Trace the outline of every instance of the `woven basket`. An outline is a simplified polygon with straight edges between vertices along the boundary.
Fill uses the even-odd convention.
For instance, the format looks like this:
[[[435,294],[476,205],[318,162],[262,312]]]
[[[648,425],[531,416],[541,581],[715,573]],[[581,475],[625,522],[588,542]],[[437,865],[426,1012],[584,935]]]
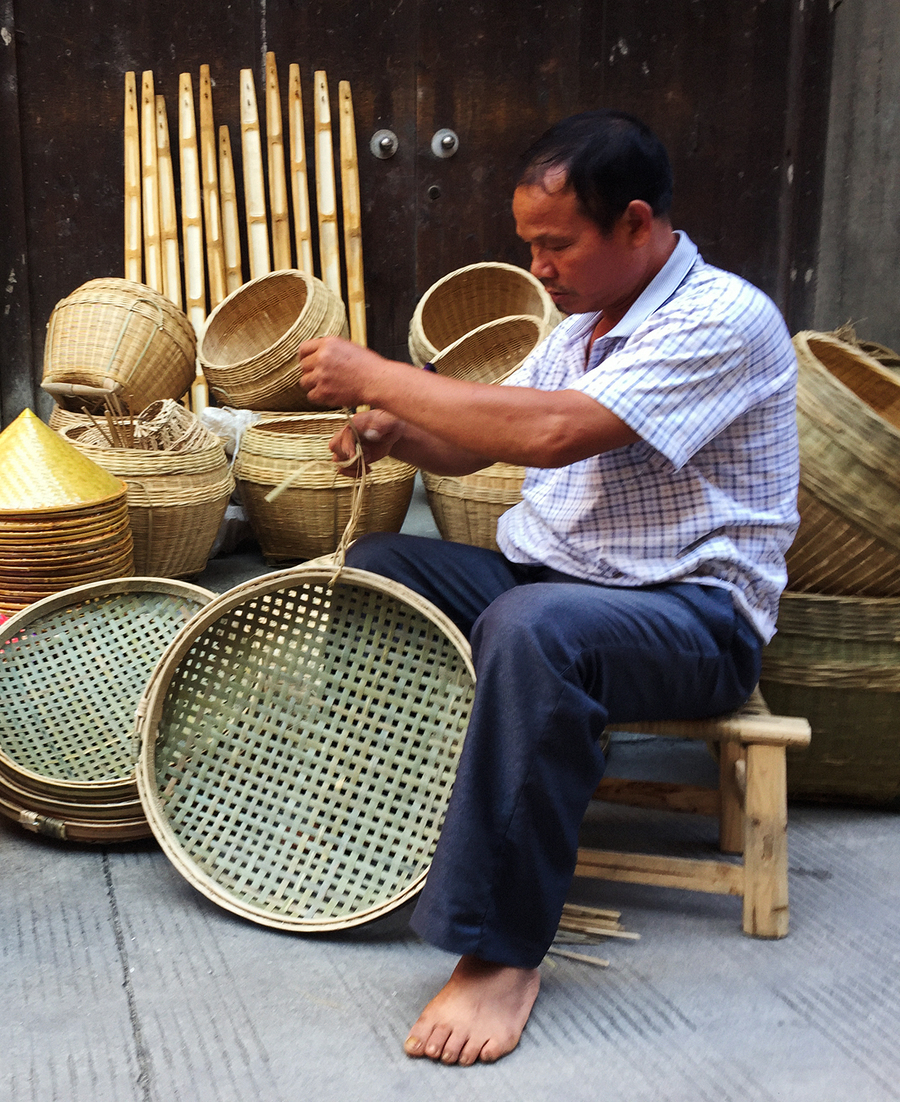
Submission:
[[[136,791],[133,736],[136,710],[150,675],[166,646],[184,624],[214,595],[192,584],[149,578],[126,578],[83,585],[45,599],[9,619],[0,629],[0,768],[0,811],[34,831],[74,841],[110,841],[145,836],[150,832]]]
[[[446,540],[497,550],[496,535],[497,523],[501,515],[521,499],[521,487],[525,472],[524,467],[502,463],[498,463],[466,476],[457,477],[439,476],[423,471],[422,476],[428,502],[441,536]]]
[[[301,561],[335,551],[351,516],[356,485],[355,481],[338,472],[327,443],[348,420],[345,414],[302,414],[261,422],[246,429],[233,467],[242,502],[253,531],[266,559]],[[412,498],[416,468],[387,456],[367,470],[361,510],[354,528],[355,536],[370,532],[399,532]],[[270,502],[265,498],[290,477],[291,484]]]
[[[793,337],[799,364],[797,415],[800,444],[800,529],[787,557],[790,590],[853,596],[900,596],[900,379],[859,350],[827,334],[804,332]]]
[[[205,568],[235,485],[230,465],[221,442],[186,411],[181,411],[189,423],[185,425],[178,419],[166,421],[152,437],[168,450],[114,447],[96,442],[103,439],[101,429],[92,425],[74,425],[63,429],[61,435],[95,463],[122,479],[127,485],[128,514],[133,541],[135,573],[159,577],[185,577],[199,574]],[[152,430],[152,417],[144,421],[144,429]]]
[[[804,751],[788,751],[788,791],[793,797],[852,800],[858,802],[888,802],[900,795],[900,599],[797,594],[789,592],[782,595],[776,636],[764,650],[760,688],[773,713],[806,716],[812,727],[811,747]]]
[[[414,896],[424,881],[446,808],[470,708],[474,678],[466,640],[444,615],[409,589],[367,572],[346,568],[332,586],[333,568],[306,567],[267,575],[222,594],[179,634],[154,672],[141,706],[138,790],[152,831],[177,870],[204,895],[232,912],[267,926],[309,932],[351,928],[388,913]]]
[[[437,353],[479,326],[496,319],[513,315],[531,315],[539,318],[545,335],[560,319],[560,315],[551,299],[539,281],[526,270],[513,265],[499,262],[484,262],[466,266],[450,273],[431,286],[418,302],[410,324],[408,343],[412,362],[420,366],[433,360]]]
[[[198,358],[211,392],[220,404],[240,409],[278,411],[303,411],[313,409],[300,384],[301,373],[296,354],[301,343],[316,337],[339,334],[348,335],[346,312],[342,300],[321,281],[299,270],[281,270],[257,277],[229,294],[210,314],[198,345]]]
[[[438,374],[475,382],[497,383],[510,376],[546,335],[547,329],[538,318],[530,315],[515,315],[488,322],[469,332],[435,355],[433,365]]]
[[[117,277],[90,280],[56,305],[50,317],[44,352],[42,388],[68,409],[102,409],[113,395],[129,410],[140,411],[153,401],[164,398],[180,399],[195,378],[196,335],[186,314],[160,293],[144,285]]]

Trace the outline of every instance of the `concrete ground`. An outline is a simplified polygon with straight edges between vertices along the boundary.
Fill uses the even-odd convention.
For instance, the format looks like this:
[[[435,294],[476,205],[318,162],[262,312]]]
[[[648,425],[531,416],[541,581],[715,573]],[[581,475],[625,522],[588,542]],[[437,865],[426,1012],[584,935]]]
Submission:
[[[609,959],[606,969],[555,956],[544,961],[541,993],[519,1049],[496,1065],[449,1069],[404,1057],[401,1044],[421,1006],[443,983],[454,961],[408,931],[406,909],[345,935],[300,936],[262,927],[219,908],[187,883],[152,840],[105,846],[74,845],[39,837],[0,819],[0,1102],[345,1102],[411,1099],[511,1102],[620,1099],[626,1102],[875,1102],[900,1098],[900,987],[900,851],[896,811],[797,804],[789,816],[791,933],[776,943],[743,936],[738,899],[601,882],[575,882],[572,900],[621,911],[623,927],[641,937],[573,949]],[[611,848],[638,847],[701,856],[715,850],[715,822],[598,804],[585,823],[586,840]],[[701,781],[715,772],[706,746],[619,733],[613,737],[609,775]],[[217,592],[270,569],[253,545],[212,561],[199,581]],[[436,534],[419,491],[406,530]]]

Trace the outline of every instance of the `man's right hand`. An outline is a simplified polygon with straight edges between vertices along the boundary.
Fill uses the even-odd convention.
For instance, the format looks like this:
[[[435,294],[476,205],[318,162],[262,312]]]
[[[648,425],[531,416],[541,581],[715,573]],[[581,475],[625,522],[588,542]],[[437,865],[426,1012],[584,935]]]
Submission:
[[[347,476],[356,477],[361,473],[359,463],[351,462],[357,455],[357,447],[361,448],[364,461],[367,467],[390,453],[392,448],[403,432],[405,422],[384,411],[375,409],[364,411],[353,416],[352,421],[334,435],[329,444],[335,462]]]

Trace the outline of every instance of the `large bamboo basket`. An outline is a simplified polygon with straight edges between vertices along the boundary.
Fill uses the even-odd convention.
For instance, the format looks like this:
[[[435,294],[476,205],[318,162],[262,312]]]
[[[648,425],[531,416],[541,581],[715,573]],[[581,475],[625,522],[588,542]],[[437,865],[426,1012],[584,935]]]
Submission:
[[[401,906],[418,892],[427,874],[448,801],[471,704],[474,678],[466,639],[439,610],[409,589],[365,571],[344,569],[334,581],[332,564],[277,572],[238,586],[211,602],[175,639],[151,677],[140,708],[141,753],[137,774],[140,797],[154,835],[178,872],[205,896],[226,909],[265,926],[304,932],[338,930],[362,925]]]
[[[296,351],[305,340],[328,335],[349,335],[346,313],[342,300],[319,279],[298,270],[281,270],[257,277],[233,291],[210,314],[199,342],[198,358],[212,394],[220,404],[240,409],[279,411],[303,411],[313,409],[300,383],[301,373]]]
[[[790,589],[794,591],[856,596],[900,596],[900,379],[868,355],[828,334],[804,332],[793,337],[799,364],[797,415],[800,444],[800,529],[787,557]]]
[[[302,561],[335,551],[353,511],[355,481],[338,472],[327,443],[347,421],[345,414],[324,413],[286,416],[279,420],[266,420],[245,430],[233,468],[247,517],[266,559]],[[412,497],[416,468],[387,456],[367,469],[360,511],[354,527],[355,536],[370,532],[399,532]],[[289,478],[291,483],[269,502],[266,498]]]
[[[472,330],[490,321],[513,315],[533,315],[541,322],[545,335],[562,317],[541,283],[527,270],[501,262],[484,262],[466,266],[449,273],[430,287],[417,304],[410,324],[408,342],[412,362],[420,366],[433,361],[436,354]]]
[[[236,483],[221,441],[186,411],[181,412],[191,423],[187,427],[165,423],[158,434],[164,450],[116,447],[104,440],[99,426],[78,424],[61,429],[61,435],[87,457],[126,483],[128,514],[133,543],[136,574],[161,577],[189,577],[199,574],[205,567]],[[165,429],[171,429],[170,445],[165,448]]]
[[[49,320],[44,353],[42,387],[59,403],[71,409],[102,409],[112,397],[135,413],[159,398],[181,399],[195,378],[196,336],[188,317],[164,295],[140,283],[112,277],[88,281],[56,305]]]
[[[497,463],[470,475],[458,477],[440,476],[423,471],[422,476],[428,502],[442,538],[498,551],[496,539],[497,522],[504,512],[521,500],[521,487],[525,472],[524,467],[502,463]]]
[[[764,650],[760,687],[771,710],[779,714],[805,716],[813,727],[810,747],[803,751],[787,751],[788,793],[797,798],[850,800],[856,802],[888,802],[900,795],[900,599],[786,593],[782,596],[776,636]]]
[[[541,320],[531,315],[515,315],[488,322],[469,332],[435,355],[432,364],[438,374],[474,382],[497,383],[510,376],[546,335],[547,329]]]
[[[150,834],[138,795],[135,774],[134,716],[150,675],[169,641],[214,595],[190,583],[133,577],[82,585],[48,597],[13,616],[0,629],[0,694],[4,703],[0,713],[0,811],[31,831],[77,842],[121,841]]]

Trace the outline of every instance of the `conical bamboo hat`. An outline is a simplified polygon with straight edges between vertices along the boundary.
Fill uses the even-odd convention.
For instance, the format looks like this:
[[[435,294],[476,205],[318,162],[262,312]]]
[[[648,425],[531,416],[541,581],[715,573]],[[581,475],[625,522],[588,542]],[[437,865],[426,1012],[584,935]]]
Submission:
[[[124,483],[88,458],[46,425],[29,409],[25,409],[0,435],[0,513],[69,510],[114,499],[127,491]]]

